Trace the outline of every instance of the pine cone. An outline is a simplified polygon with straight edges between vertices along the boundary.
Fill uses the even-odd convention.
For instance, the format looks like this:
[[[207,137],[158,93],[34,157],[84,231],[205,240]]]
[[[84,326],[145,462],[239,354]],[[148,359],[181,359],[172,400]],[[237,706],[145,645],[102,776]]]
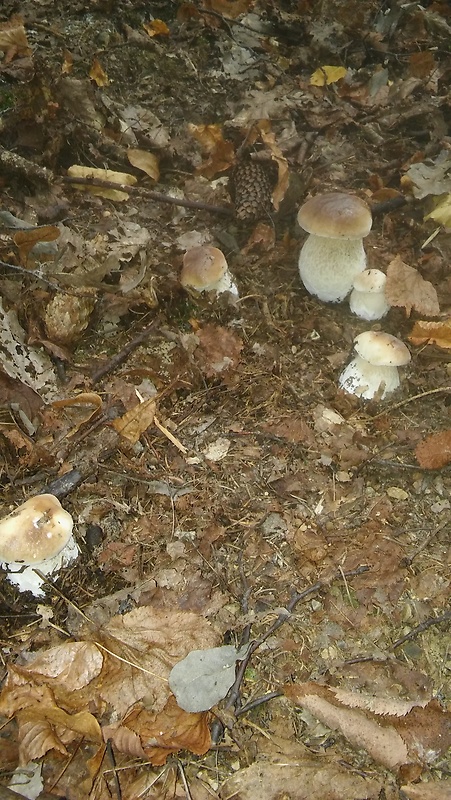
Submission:
[[[50,301],[47,306],[44,317],[44,322],[48,338],[53,342],[64,345],[74,344],[80,337],[89,324],[90,318],[95,305],[95,296],[56,294]]]
[[[273,210],[272,199],[272,192],[277,180],[277,165],[272,161],[254,161],[249,158],[245,158],[236,165],[232,172],[229,188],[230,194],[235,207],[235,214],[237,219],[244,222],[254,222],[267,215]]]

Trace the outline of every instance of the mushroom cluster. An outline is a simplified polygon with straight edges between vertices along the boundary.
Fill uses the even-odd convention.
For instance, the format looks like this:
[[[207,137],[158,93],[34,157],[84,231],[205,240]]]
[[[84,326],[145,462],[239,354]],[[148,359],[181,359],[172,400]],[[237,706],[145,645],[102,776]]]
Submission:
[[[339,192],[333,192],[315,196],[306,201],[297,214],[298,223],[309,234],[301,250],[299,258],[299,271],[302,282],[309,293],[326,302],[340,302],[350,293],[355,277],[366,268],[366,256],[362,240],[370,231],[372,224],[371,211],[365,202],[358,197]]]
[[[73,529],[73,520],[71,515],[63,509],[58,499],[52,494],[41,494],[30,498],[11,513],[0,521],[0,557],[1,567],[7,570],[7,579],[22,591],[30,591],[36,596],[43,596],[42,586],[45,579],[40,577],[35,570],[46,576],[51,575],[72,562],[80,554],[72,533]]]

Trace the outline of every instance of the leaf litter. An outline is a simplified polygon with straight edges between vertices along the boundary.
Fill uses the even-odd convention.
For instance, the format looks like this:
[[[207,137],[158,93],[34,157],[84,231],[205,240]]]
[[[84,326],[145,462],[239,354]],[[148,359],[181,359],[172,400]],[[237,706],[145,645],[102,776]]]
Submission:
[[[143,15],[138,8],[81,15],[55,5],[52,27],[39,4],[2,23],[2,72],[8,79],[0,155],[6,209],[24,230],[2,230],[2,405],[0,418],[5,514],[48,483],[74,515],[82,557],[46,590],[50,616],[6,584],[2,598],[1,782],[33,759],[45,788],[74,798],[181,796],[190,792],[193,798],[270,796],[354,798],[407,796],[440,798],[449,790],[448,560],[449,489],[447,446],[449,317],[450,309],[446,119],[449,26],[443,3],[424,8],[403,5],[383,12],[372,3],[275,4],[210,1],[171,8],[157,1]],[[383,328],[411,343],[413,359],[394,404],[361,404],[337,390],[337,376],[364,324],[350,316],[346,305],[325,307],[302,291],[295,264],[302,240],[293,218],[306,195],[331,190],[356,192],[373,205],[375,224],[367,242],[368,266],[386,269],[392,306]],[[185,242],[222,247],[238,282],[241,298],[236,305],[185,296],[178,282]],[[235,222],[226,179],[244,160],[277,167],[263,218],[244,226]],[[168,682],[173,668],[188,682],[192,712],[176,701]],[[130,192],[100,183],[113,172],[129,176]],[[71,164],[81,168],[80,187],[65,179]],[[228,657],[212,667],[209,653]],[[101,55],[92,42],[102,35]]]

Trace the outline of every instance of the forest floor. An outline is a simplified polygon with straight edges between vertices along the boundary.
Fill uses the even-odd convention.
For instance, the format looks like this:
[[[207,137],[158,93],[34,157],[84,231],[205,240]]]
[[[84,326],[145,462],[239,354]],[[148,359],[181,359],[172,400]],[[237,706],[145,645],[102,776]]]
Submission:
[[[376,0],[117,0],[3,0],[0,23],[0,297],[0,434],[3,517],[34,494],[52,492],[72,516],[80,557],[45,583],[40,596],[20,591],[4,577],[0,587],[0,799],[8,786],[30,798],[54,796],[77,800],[184,798],[327,800],[443,800],[451,796],[451,650],[450,623],[451,423],[451,236],[451,8],[447,2],[380,2]],[[328,191],[355,193],[373,209],[374,225],[364,242],[369,265],[389,273],[391,311],[377,323],[358,319],[344,303],[326,305],[305,291],[296,264],[305,235],[295,218],[306,197]],[[338,381],[359,332],[382,329],[406,342],[412,355],[397,391],[383,400],[364,401],[340,390]],[[187,294],[178,281],[185,250],[210,243],[225,252],[240,299]],[[223,662],[190,679],[198,708],[181,709],[167,683],[171,668],[191,651],[216,647]],[[252,215],[256,186],[232,202],[229,183],[251,162],[273,176],[268,206]],[[103,186],[74,186],[67,171],[74,166],[132,174],[136,182],[120,200]],[[208,680],[217,683],[228,662],[230,680],[214,701],[204,699]]]

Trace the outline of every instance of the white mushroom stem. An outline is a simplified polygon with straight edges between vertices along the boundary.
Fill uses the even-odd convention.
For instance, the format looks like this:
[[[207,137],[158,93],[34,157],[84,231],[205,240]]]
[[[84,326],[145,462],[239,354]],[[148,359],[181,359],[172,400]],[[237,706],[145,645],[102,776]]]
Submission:
[[[340,387],[349,392],[365,399],[373,399],[379,391],[381,400],[389,394],[399,387],[400,383],[398,368],[395,366],[379,366],[371,364],[359,355],[356,355],[341,374],[339,380]]]
[[[299,259],[299,272],[303,283],[308,292],[325,302],[340,302],[351,292],[354,278],[366,268],[366,256],[362,239],[346,239],[328,238],[310,234],[302,247]]]
[[[21,592],[29,591],[36,597],[42,597],[44,594],[42,587],[45,582],[45,577],[50,576],[72,563],[79,556],[79,549],[72,535],[68,542],[63,549],[55,556],[40,562],[25,566],[23,562],[11,562],[0,565],[8,570],[6,577],[10,583],[17,586]],[[42,573],[43,579],[38,574],[38,572]]]

